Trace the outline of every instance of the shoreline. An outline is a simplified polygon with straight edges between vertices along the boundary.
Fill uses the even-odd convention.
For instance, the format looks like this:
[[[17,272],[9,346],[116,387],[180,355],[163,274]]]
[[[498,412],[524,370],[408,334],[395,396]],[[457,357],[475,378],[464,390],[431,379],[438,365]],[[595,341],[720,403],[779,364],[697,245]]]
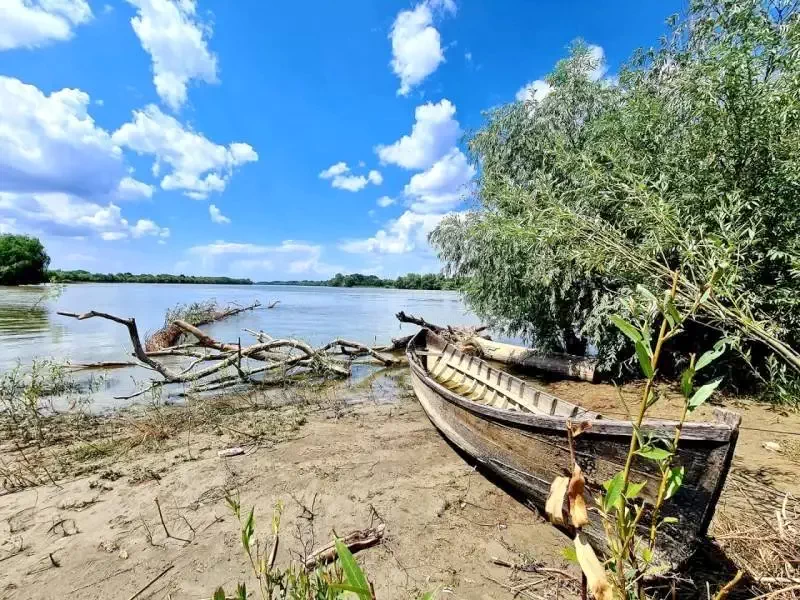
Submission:
[[[459,598],[503,597],[519,576],[491,561],[491,556],[515,565],[533,561],[578,576],[579,570],[560,555],[570,540],[471,466],[432,427],[409,388],[405,369],[396,369],[359,382],[294,385],[255,393],[194,399],[184,405],[144,403],[122,411],[63,424],[71,434],[39,449],[12,440],[0,445],[0,465],[25,470],[37,465],[37,483],[0,496],[0,562],[0,598],[68,598],[78,587],[97,582],[80,590],[84,598],[128,597],[167,566],[174,566],[144,597],[209,598],[216,587],[231,588],[249,575],[239,544],[238,525],[225,502],[225,494],[238,493],[244,508],[255,507],[257,529],[264,538],[275,503],[284,502],[283,536],[277,564],[285,565],[329,539],[333,529],[340,535],[368,526],[376,513],[386,525],[387,539],[356,556],[375,585],[379,598],[412,598],[435,589],[452,591]],[[762,405],[731,399],[729,403],[746,417],[733,469],[718,509],[711,535],[721,531],[735,541],[736,527],[774,518],[774,506],[785,492],[800,493],[800,484],[793,476],[800,457],[788,453],[796,436],[765,434],[757,429],[800,430],[800,415],[780,415]],[[589,398],[593,407],[611,412],[615,391],[610,386],[558,381],[538,383],[566,399]],[[561,585],[561,594],[569,598],[569,580],[545,578],[536,591],[545,598]],[[244,453],[223,459],[218,451],[240,446]],[[779,454],[762,446],[765,440],[776,441],[785,449]],[[158,499],[171,539],[161,525],[154,498]],[[637,395],[635,383],[624,390],[624,394]]]

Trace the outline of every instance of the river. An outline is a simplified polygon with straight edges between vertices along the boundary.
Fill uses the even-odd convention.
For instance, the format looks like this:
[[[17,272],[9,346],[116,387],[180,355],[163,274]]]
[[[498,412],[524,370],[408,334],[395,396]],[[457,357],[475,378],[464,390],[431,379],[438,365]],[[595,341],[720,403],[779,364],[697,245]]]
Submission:
[[[220,340],[234,341],[241,337],[244,344],[252,342],[242,328],[262,330],[275,337],[295,337],[318,345],[340,336],[367,344],[388,342],[390,338],[413,332],[415,328],[400,324],[393,315],[400,310],[422,316],[434,323],[476,324],[477,320],[465,307],[457,292],[439,291],[283,286],[238,286],[174,284],[66,284],[60,295],[43,299],[43,288],[36,286],[0,287],[0,373],[19,365],[28,365],[35,359],[52,359],[58,362],[82,363],[130,360],[131,345],[124,326],[100,319],[79,321],[57,315],[55,311],[82,312],[94,310],[135,318],[142,336],[162,326],[165,310],[179,303],[215,299],[221,304],[281,301],[275,309],[247,312],[204,328],[210,335]],[[114,397],[128,394],[149,377],[149,372],[137,367],[105,372],[100,386],[91,396],[96,408],[109,408],[120,404]]]

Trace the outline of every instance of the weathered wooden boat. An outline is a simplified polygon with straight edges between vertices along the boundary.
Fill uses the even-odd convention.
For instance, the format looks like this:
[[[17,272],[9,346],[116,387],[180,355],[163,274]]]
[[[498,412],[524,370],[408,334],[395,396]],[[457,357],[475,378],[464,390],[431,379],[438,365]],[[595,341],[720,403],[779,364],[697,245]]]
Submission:
[[[550,484],[556,476],[569,476],[571,463],[566,423],[587,421],[591,428],[574,440],[576,457],[586,479],[586,503],[592,506],[604,483],[623,469],[633,430],[630,421],[607,419],[597,413],[559,399],[509,374],[494,368],[480,358],[462,353],[454,345],[427,329],[423,329],[408,343],[407,352],[415,393],[431,421],[447,439],[476,461],[480,467],[499,477],[543,511],[550,491]],[[675,496],[667,501],[661,510],[661,517],[675,517],[678,522],[662,526],[657,553],[661,563],[673,567],[683,563],[692,553],[709,526],[730,466],[738,434],[740,417],[728,411],[716,410],[714,422],[688,422],[684,425],[675,464],[685,467],[683,484]],[[637,456],[632,463],[632,481],[647,482],[641,494],[652,502],[656,497],[660,478],[657,463]],[[593,546],[602,552],[606,550],[602,519],[596,511],[589,511],[590,523],[583,529]],[[670,439],[674,436],[676,421],[648,420],[642,427],[643,433]],[[650,523],[647,505],[640,524],[641,532],[646,536]]]

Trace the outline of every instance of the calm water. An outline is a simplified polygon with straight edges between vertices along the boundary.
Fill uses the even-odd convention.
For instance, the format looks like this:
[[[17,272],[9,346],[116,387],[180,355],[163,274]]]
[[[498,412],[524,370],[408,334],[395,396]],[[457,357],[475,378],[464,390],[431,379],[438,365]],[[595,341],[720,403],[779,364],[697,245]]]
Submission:
[[[390,338],[411,333],[416,328],[400,324],[393,315],[400,310],[423,316],[433,323],[477,323],[476,318],[468,312],[456,292],[278,286],[237,286],[138,284],[68,284],[59,297],[40,301],[43,289],[36,287],[0,288],[0,372],[12,368],[19,362],[26,364],[37,358],[48,358],[75,363],[130,360],[131,349],[127,331],[123,326],[100,319],[81,321],[55,315],[56,311],[83,312],[92,309],[125,317],[135,317],[142,336],[161,327],[166,309],[173,305],[214,298],[221,304],[281,301],[275,309],[248,312],[204,328],[209,334],[219,340],[234,341],[241,336],[244,345],[253,341],[242,329],[263,330],[276,337],[297,337],[317,345],[340,336],[367,344],[388,342]],[[136,384],[149,379],[149,372],[137,367],[106,372],[106,382],[93,397],[99,407],[115,406],[114,395],[124,395],[136,390]]]

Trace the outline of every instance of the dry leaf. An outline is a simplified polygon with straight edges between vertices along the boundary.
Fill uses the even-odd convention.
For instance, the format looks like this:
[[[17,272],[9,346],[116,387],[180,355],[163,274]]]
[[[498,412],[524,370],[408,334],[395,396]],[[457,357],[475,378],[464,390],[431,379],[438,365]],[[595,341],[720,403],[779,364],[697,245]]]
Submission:
[[[580,566],[583,572],[586,577],[589,589],[596,600],[613,600],[613,594],[604,569],[584,534],[580,531],[575,538],[575,545],[576,555]]]
[[[555,478],[551,484],[549,496],[546,502],[545,511],[548,518],[552,523],[561,525],[565,524],[563,513],[563,506],[570,479],[561,476]]]
[[[591,422],[587,421],[583,421],[579,423],[575,423],[569,422],[569,426],[571,434],[573,439],[576,438],[583,433],[591,428]]]
[[[574,468],[572,476],[569,482],[568,491],[571,523],[574,527],[580,528],[589,523],[588,514],[584,496],[585,480],[580,467],[576,464]]]

